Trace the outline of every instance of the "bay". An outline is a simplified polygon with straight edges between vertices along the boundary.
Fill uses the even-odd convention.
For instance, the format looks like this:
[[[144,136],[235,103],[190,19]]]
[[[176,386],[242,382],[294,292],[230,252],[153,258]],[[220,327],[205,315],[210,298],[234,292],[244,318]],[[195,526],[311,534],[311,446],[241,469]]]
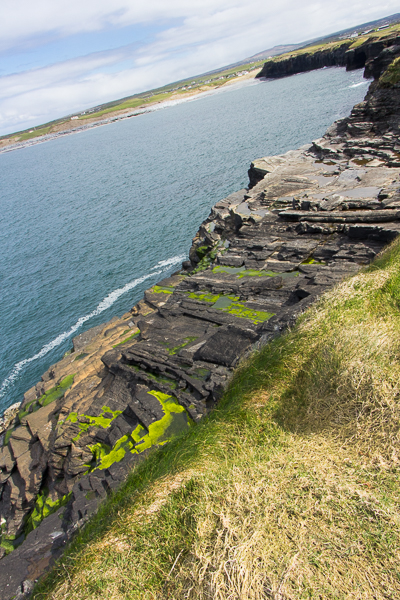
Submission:
[[[187,255],[193,236],[214,203],[248,184],[247,171],[252,160],[259,157],[286,152],[321,136],[333,121],[348,114],[354,104],[362,100],[367,88],[361,71],[348,72],[339,68],[330,68],[268,82],[253,82],[226,88],[211,95],[59,139],[0,155],[0,413],[11,404],[21,400],[24,392],[38,381],[42,373],[71,347],[72,336],[129,310],[143,295],[144,290],[177,268]]]

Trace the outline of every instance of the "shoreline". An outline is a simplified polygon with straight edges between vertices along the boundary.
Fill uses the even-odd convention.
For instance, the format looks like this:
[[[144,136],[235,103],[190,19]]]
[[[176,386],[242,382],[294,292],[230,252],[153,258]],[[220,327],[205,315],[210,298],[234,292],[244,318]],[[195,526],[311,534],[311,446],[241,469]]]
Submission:
[[[78,134],[93,128],[111,124],[120,121],[165,108],[211,95],[226,88],[251,80],[257,83],[258,81],[254,72],[259,72],[259,67],[244,75],[230,80],[222,84],[205,89],[200,88],[194,92],[184,93],[176,93],[166,100],[150,102],[131,110],[127,109],[120,111],[110,111],[109,116],[101,119],[97,118],[81,120],[82,125],[71,127],[70,122],[59,125],[59,130],[40,136],[35,137],[30,140],[13,142],[7,140],[0,140],[0,154],[22,149],[57,139],[69,135]]]
[[[163,444],[210,413],[217,404],[241,360],[285,331],[320,295],[367,264],[390,242],[400,234],[400,162],[397,150],[399,123],[400,83],[382,88],[377,77],[370,87],[364,102],[355,106],[350,116],[333,124],[322,138],[286,154],[253,160],[249,172],[250,186],[215,203],[208,218],[201,224],[181,270],[152,286],[128,313],[74,339],[74,352],[48,369],[39,383],[26,393],[18,416],[7,432],[1,452],[1,472],[4,489],[1,510],[5,522],[0,548],[3,555],[0,582],[9,600],[19,590],[23,595],[62,553],[65,545],[99,507],[109,492],[118,488],[131,470],[155,446]],[[381,52],[373,63],[379,77],[386,63]]]

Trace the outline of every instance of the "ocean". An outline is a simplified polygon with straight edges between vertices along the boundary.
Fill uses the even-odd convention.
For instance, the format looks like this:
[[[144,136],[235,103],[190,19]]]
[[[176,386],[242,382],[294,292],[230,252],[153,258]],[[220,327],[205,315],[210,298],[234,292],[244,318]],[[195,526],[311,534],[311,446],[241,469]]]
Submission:
[[[41,374],[62,357],[72,346],[72,336],[129,310],[143,295],[144,290],[177,269],[187,257],[192,238],[216,201],[248,185],[247,171],[252,160],[264,156],[283,153],[319,138],[333,121],[349,114],[352,106],[363,99],[368,87],[360,71],[347,72],[339,67],[319,70],[274,81],[246,81],[184,103],[172,104],[145,114],[0,155],[0,414],[10,405],[21,400],[25,391],[40,380]]]

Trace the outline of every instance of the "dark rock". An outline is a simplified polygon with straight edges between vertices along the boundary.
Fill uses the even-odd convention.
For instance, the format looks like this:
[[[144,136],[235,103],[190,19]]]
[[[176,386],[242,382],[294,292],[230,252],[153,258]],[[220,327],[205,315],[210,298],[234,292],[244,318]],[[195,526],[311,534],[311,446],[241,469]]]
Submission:
[[[230,367],[235,365],[243,354],[258,337],[253,331],[245,329],[239,329],[235,327],[228,327],[226,328],[221,328],[212,336],[208,340],[195,354],[194,359]]]
[[[126,451],[103,470],[93,448],[111,448],[139,428],[145,436],[154,423],[164,418],[169,402],[179,404],[185,409],[168,436],[185,430],[188,415],[197,422],[215,406],[241,358],[255,347],[261,347],[294,323],[297,317],[322,293],[370,262],[379,251],[400,233],[400,164],[398,138],[400,127],[400,86],[386,87],[379,78],[392,58],[400,54],[398,39],[391,37],[349,50],[347,42],[335,49],[270,63],[263,73],[271,77],[340,63],[350,69],[365,64],[375,78],[364,101],[355,107],[349,117],[334,124],[314,145],[276,157],[266,157],[253,161],[249,173],[251,186],[217,202],[193,239],[188,261],[183,264],[186,274],[178,273],[158,284],[164,291],[152,287],[126,316],[126,328],[140,328],[140,335],[126,343],[113,342],[114,348],[104,353],[94,374],[80,379],[63,398],[17,419],[18,404],[6,426],[13,429],[7,445],[0,448],[0,518],[5,520],[4,535],[15,536],[21,545],[1,560],[0,585],[3,600],[28,596],[32,582],[49,568],[79,527],[96,511],[101,501],[123,482],[130,469],[148,454]],[[40,492],[68,504],[43,520],[23,541],[24,526]],[[115,334],[116,320],[74,338],[74,349],[79,351]],[[53,365],[24,397],[24,407],[38,399],[59,380],[58,365]],[[126,333],[124,319],[119,333]]]

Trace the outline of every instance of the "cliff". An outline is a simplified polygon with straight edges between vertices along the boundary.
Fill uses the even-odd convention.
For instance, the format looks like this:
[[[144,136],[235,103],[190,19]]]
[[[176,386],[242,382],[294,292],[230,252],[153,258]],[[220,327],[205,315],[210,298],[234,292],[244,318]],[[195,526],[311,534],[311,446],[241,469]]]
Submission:
[[[8,426],[0,452],[2,552],[0,583],[4,600],[26,597],[35,581],[61,553],[65,544],[98,508],[100,502],[125,479],[128,472],[147,454],[151,447],[161,445],[192,426],[215,407],[241,358],[272,340],[325,291],[372,260],[400,231],[400,164],[398,142],[400,89],[395,70],[381,74],[400,52],[394,43],[367,64],[376,77],[364,102],[354,108],[350,117],[334,124],[321,140],[285,155],[260,159],[252,164],[250,175],[252,186],[218,202],[199,229],[182,270],[147,291],[143,300],[123,317],[83,335],[74,341],[74,352],[48,370],[37,385],[27,392],[17,415]]]
[[[372,72],[371,63],[384,50],[399,45],[400,39],[399,32],[395,30],[379,36],[364,37],[357,40],[347,40],[316,47],[306,48],[293,53],[286,54],[266,62],[260,72],[256,77],[270,79],[287,76],[325,67],[339,66],[344,67],[349,71],[366,67],[366,77],[376,76],[378,74]]]

